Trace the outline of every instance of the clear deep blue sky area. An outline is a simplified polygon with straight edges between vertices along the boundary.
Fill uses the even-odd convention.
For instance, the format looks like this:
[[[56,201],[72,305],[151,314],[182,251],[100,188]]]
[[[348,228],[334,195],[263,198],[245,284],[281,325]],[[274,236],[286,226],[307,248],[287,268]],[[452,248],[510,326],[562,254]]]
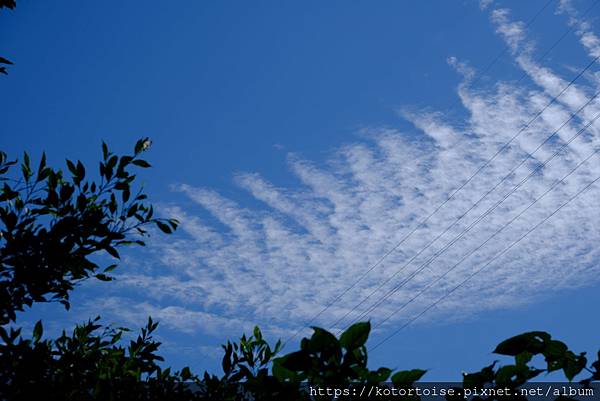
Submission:
[[[160,333],[168,363],[219,372],[220,368],[218,345],[259,323],[273,340],[297,330],[411,230],[549,100],[594,58],[600,45],[592,40],[600,29],[600,5],[584,14],[593,0],[474,1],[129,1],[115,2],[19,0],[15,11],[0,11],[0,55],[15,62],[0,79],[1,112],[0,148],[15,157],[27,149],[36,159],[45,150],[50,163],[61,164],[66,156],[96,166],[102,139],[116,152],[128,152],[138,138],[150,136],[154,144],[146,156],[154,168],[140,174],[148,195],[164,214],[177,214],[185,224],[167,240],[157,234],[147,250],[128,250],[114,283],[89,283],[76,290],[72,313],[53,305],[41,305],[19,317],[26,327],[42,316],[51,333],[98,313],[109,321],[136,327],[150,314],[161,322]],[[596,307],[600,301],[597,245],[600,223],[596,195],[591,191],[452,295],[372,353],[370,366],[431,369],[425,379],[458,380],[460,372],[478,369],[498,358],[490,352],[500,340],[527,330],[546,330],[578,351],[597,352],[600,342]],[[508,229],[401,312],[395,312],[406,299],[443,274],[449,266],[530,201],[600,138],[600,125],[591,127],[587,139],[537,176],[458,246],[449,250],[369,316],[374,325],[390,314],[391,318],[373,333],[373,345],[417,314],[552,210],[599,170],[592,165]],[[450,204],[314,324],[327,327],[385,280],[526,155],[586,97],[600,87],[600,65],[593,65],[560,100]],[[431,254],[425,253],[395,279],[403,279]],[[583,113],[565,130],[578,128],[588,117]],[[426,251],[440,251],[443,242]]]

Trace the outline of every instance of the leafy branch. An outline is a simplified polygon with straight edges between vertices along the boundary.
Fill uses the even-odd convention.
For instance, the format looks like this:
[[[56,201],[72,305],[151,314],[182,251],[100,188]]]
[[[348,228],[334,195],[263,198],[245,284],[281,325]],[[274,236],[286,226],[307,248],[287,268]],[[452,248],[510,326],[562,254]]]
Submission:
[[[36,302],[59,302],[69,309],[69,293],[79,281],[94,277],[105,282],[113,279],[109,274],[117,265],[110,262],[102,268],[93,256],[104,252],[117,259],[121,258],[117,248],[128,245],[146,245],[142,238],[148,235],[147,226],[152,225],[169,235],[177,228],[178,220],[155,217],[153,207],[146,203],[147,197],[142,188],[132,188],[136,175],[129,170],[150,167],[149,163],[140,157],[152,144],[147,137],[136,142],[133,154],[120,156],[110,152],[106,143],[102,144],[102,158],[97,179],[90,178],[82,162],[66,160],[66,172],[47,166],[45,153],[41,157],[37,168],[32,167],[30,156],[25,152],[21,160],[9,160],[4,152],[0,152],[0,268],[0,325],[16,319],[16,311],[20,311]],[[20,172],[14,171],[19,164]]]

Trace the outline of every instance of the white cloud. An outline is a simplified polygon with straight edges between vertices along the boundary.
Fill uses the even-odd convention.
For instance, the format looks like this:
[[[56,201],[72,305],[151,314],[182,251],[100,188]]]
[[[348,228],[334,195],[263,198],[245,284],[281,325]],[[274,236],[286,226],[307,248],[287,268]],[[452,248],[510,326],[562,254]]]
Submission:
[[[581,43],[591,56],[596,57],[600,57],[600,40],[596,34],[592,31],[592,27],[590,22],[582,18],[571,0],[560,0],[559,12],[566,14],[569,18],[569,24],[575,28],[576,28],[576,33]],[[593,4],[586,12],[591,11],[595,4]]]
[[[493,4],[493,0],[480,0],[479,3],[481,9],[484,10],[491,6]]]
[[[321,165],[291,154],[288,163],[290,171],[301,183],[298,187],[277,187],[259,173],[241,173],[234,178],[238,186],[264,205],[248,208],[210,189],[183,184],[174,188],[204,211],[172,205],[164,213],[182,220],[180,234],[151,243],[158,268],[121,277],[120,288],[143,292],[146,300],[125,311],[115,305],[115,313],[127,314],[127,320],[150,314],[174,329],[189,333],[198,330],[211,334],[236,333],[256,322],[274,332],[287,333],[301,326],[350,285],[427,216],[518,132],[523,131],[499,156],[381,264],[314,323],[327,327],[391,276],[525,158],[529,161],[439,240],[420,255],[383,289],[383,293],[422,265],[541,163],[548,159],[600,111],[600,102],[592,102],[580,115],[559,131],[554,139],[535,152],[537,146],[598,90],[597,82],[580,79],[533,122],[532,117],[562,91],[572,77],[563,77],[535,61],[535,46],[527,37],[523,24],[513,20],[506,9],[491,10],[491,21],[511,50],[517,64],[533,82],[529,87],[502,81],[487,91],[470,86],[473,69],[451,57],[448,61],[466,77],[456,92],[469,116],[465,121],[454,121],[437,112],[405,109],[399,114],[415,126],[414,133],[389,128],[371,128],[362,133],[369,139],[341,146],[329,162]],[[600,187],[593,187],[542,227],[420,321],[461,318],[487,310],[522,305],[561,290],[596,283],[600,274],[599,253],[594,244],[600,241],[600,211],[595,204]],[[421,288],[447,271],[449,267],[502,226],[599,145],[600,124],[594,125],[473,229],[379,307],[371,317],[376,322],[399,307]],[[548,196],[428,292],[387,323],[392,324],[414,316],[530,228],[600,173],[600,159],[594,158]],[[571,16],[571,24],[577,24],[579,40],[590,57],[595,57],[600,46],[589,25]],[[378,298],[374,296],[358,310],[365,309]],[[574,14],[565,0],[561,9]]]
[[[496,24],[496,30],[506,42],[510,49],[514,52],[521,50],[521,46],[525,43],[531,46],[531,42],[526,42],[525,24],[520,21],[514,21],[510,19],[510,11],[507,9],[496,9],[491,12],[492,21]],[[530,47],[528,51],[532,50]]]

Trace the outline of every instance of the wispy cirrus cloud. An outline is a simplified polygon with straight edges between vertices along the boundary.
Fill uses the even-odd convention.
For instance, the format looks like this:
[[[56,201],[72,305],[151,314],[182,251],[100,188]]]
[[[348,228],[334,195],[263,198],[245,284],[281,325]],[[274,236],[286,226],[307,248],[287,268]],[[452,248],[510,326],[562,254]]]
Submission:
[[[516,133],[523,131],[500,155],[363,280],[318,318],[316,324],[328,327],[391,276],[398,276],[336,328],[349,322],[405,277],[416,271],[532,171],[561,150],[549,163],[453,246],[439,256],[368,316],[375,322],[396,310],[424,286],[441,276],[459,259],[485,240],[600,145],[600,124],[595,124],[566,146],[573,136],[600,111],[600,102],[594,100],[542,147],[537,147],[598,91],[597,66],[563,93],[571,78],[559,75],[552,67],[535,60],[539,51],[528,37],[524,24],[514,20],[508,9],[491,9],[491,2],[481,2],[489,11],[492,24],[508,46],[517,66],[527,75],[529,85],[499,81],[489,90],[473,86],[473,68],[451,57],[448,64],[464,77],[456,92],[468,114],[463,122],[429,110],[401,109],[400,116],[414,125],[413,133],[388,127],[364,129],[360,141],[341,146],[327,163],[319,164],[290,153],[288,169],[302,185],[279,188],[258,172],[236,174],[235,183],[263,205],[249,208],[209,188],[200,188],[181,183],[173,189],[202,210],[170,204],[164,211],[182,222],[180,233],[165,242],[154,242],[156,266],[121,276],[118,289],[145,295],[144,303],[136,303],[128,318],[151,314],[178,331],[238,332],[256,322],[274,332],[285,333],[297,329],[333,300],[443,202]],[[437,307],[428,317],[456,319],[491,309],[511,307],[534,301],[559,290],[597,283],[600,271],[598,247],[592,246],[600,240],[600,211],[595,205],[600,189],[594,186],[546,224]],[[593,158],[495,238],[387,323],[403,321],[424,309],[600,174],[600,158]],[[569,1],[562,1],[560,11],[566,13],[581,45],[591,59],[599,55],[600,44],[589,23],[580,19]],[[526,157],[527,162],[409,265],[405,265]],[[532,117],[545,107],[546,111],[533,121]],[[124,314],[122,308],[114,308],[115,314]],[[559,94],[557,101],[547,106]]]

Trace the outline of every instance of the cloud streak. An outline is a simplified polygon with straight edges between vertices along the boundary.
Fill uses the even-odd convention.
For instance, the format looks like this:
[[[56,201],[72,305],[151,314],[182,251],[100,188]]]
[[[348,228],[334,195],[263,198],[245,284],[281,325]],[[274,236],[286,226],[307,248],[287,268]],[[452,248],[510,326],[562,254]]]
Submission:
[[[146,296],[129,318],[150,313],[182,333],[200,330],[209,334],[236,333],[256,322],[281,335],[296,330],[334,299],[421,222],[519,131],[523,131],[509,146],[369,275],[324,313],[315,324],[335,329],[332,324],[392,275],[470,207],[524,158],[526,163],[383,288],[384,293],[421,266],[563,145],[565,149],[461,239],[369,315],[374,322],[389,314],[487,238],[599,146],[600,124],[594,124],[582,135],[566,145],[575,134],[600,111],[600,103],[594,100],[540,149],[536,148],[599,90],[594,66],[532,122],[532,118],[566,87],[572,78],[563,76],[534,59],[538,52],[522,23],[513,19],[508,9],[491,9],[490,2],[484,2],[497,33],[506,43],[517,66],[529,77],[529,86],[499,81],[490,90],[472,86],[473,68],[451,57],[448,63],[465,77],[456,92],[468,116],[462,122],[428,110],[403,109],[399,115],[414,126],[413,132],[386,127],[363,129],[363,140],[340,147],[329,161],[319,164],[290,153],[287,167],[301,185],[279,188],[259,173],[251,172],[235,175],[235,183],[262,205],[249,208],[210,189],[183,184],[173,186],[193,207],[170,205],[163,212],[182,221],[181,232],[167,242],[152,242],[156,266],[128,273],[118,281],[118,290]],[[600,189],[594,186],[546,224],[429,313],[421,322],[461,319],[488,310],[518,306],[541,299],[557,291],[598,283],[600,253],[594,245],[600,240],[600,211],[595,205]],[[565,182],[406,309],[388,321],[383,330],[416,315],[600,174],[600,159],[594,157]],[[588,22],[580,19],[569,1],[561,1],[560,12],[565,13],[590,61],[600,54],[600,42]],[[375,295],[348,318],[354,318],[378,299]]]

